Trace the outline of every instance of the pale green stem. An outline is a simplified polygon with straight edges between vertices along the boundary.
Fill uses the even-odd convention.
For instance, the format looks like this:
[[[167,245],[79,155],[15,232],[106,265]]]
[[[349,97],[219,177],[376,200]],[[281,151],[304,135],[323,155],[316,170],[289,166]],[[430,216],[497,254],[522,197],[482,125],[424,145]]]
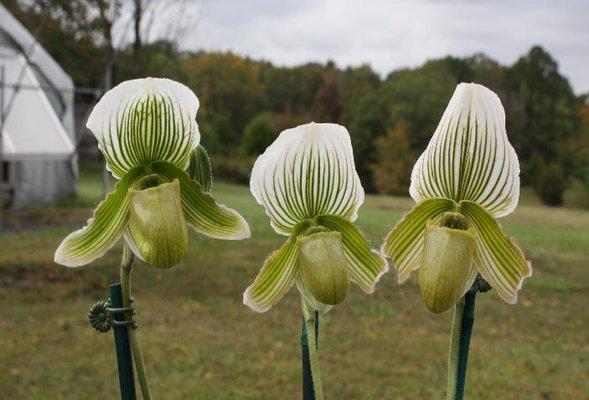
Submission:
[[[315,314],[314,310],[310,309],[303,298],[302,300],[302,307],[303,315],[305,320],[309,353],[309,358],[313,383],[313,387],[315,396],[315,400],[324,400],[320,369],[317,348],[315,329]]]
[[[130,325],[127,328],[131,349],[132,352],[143,400],[152,400],[150,392],[141,349],[139,341],[136,335],[136,331],[134,327]],[[123,250],[123,254],[120,271],[120,277],[123,300],[123,307],[130,307],[131,300],[130,289],[130,278],[132,265],[134,260],[134,256],[125,242]]]

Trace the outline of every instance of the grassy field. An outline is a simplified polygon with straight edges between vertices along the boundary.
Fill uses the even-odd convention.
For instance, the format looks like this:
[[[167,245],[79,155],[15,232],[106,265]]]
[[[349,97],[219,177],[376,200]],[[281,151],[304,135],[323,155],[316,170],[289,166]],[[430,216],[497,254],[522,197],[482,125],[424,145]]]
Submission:
[[[166,272],[140,263],[134,269],[134,292],[139,330],[152,387],[156,399],[300,399],[299,339],[301,319],[297,292],[294,288],[279,305],[266,314],[258,315],[241,304],[242,292],[255,276],[264,258],[284,240],[270,229],[266,216],[244,187],[217,183],[213,188],[219,199],[242,212],[251,224],[253,239],[239,242],[214,241],[192,234],[190,252],[183,264]],[[73,270],[53,264],[53,251],[66,234],[80,225],[100,194],[97,176],[83,176],[79,200],[50,209],[20,212],[11,216],[13,225],[18,220],[30,221],[0,237],[0,399],[116,399],[118,392],[112,334],[102,335],[90,328],[85,317],[92,302],[106,297],[108,284],[116,281],[120,246],[91,266]],[[540,400],[589,399],[589,211],[545,208],[531,203],[525,204],[503,221],[507,231],[521,244],[534,266],[534,277],[526,280],[516,307],[502,303],[492,292],[478,297],[468,380],[467,399]],[[321,358],[327,399],[442,399],[451,312],[432,316],[422,305],[415,279],[399,288],[392,271],[383,277],[374,295],[364,295],[354,286],[345,302],[322,319]],[[369,197],[360,214],[359,224],[376,245],[412,202],[407,198]],[[43,229],[30,226],[40,223],[49,225]]]

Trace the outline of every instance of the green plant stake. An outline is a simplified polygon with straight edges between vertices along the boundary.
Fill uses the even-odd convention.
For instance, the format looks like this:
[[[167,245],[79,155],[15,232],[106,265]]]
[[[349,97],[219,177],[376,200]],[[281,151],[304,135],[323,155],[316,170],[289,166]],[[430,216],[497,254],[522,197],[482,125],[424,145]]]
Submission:
[[[302,335],[303,395],[305,399],[324,400],[317,348],[318,324],[318,312],[327,313],[331,307],[344,301],[351,280],[367,293],[372,293],[378,280],[388,269],[388,264],[382,255],[372,250],[369,243],[353,223],[364,200],[364,192],[354,165],[354,159],[349,132],[341,125],[310,123],[283,131],[256,161],[251,174],[250,189],[259,204],[263,205],[275,231],[289,239],[266,259],[257,277],[244,293],[243,303],[257,312],[265,312],[275,305],[295,283],[300,293],[304,323]]]
[[[315,400],[315,395],[313,383],[313,377],[311,369],[307,331],[307,324],[305,318],[303,318],[301,337],[302,368],[303,400]],[[315,311],[315,322],[314,326],[315,332],[315,339],[318,351],[319,328],[319,314]]]
[[[210,192],[212,177],[209,156],[199,143],[200,135],[196,119],[199,102],[196,96],[188,87],[169,79],[147,78],[123,82],[105,94],[94,108],[86,124],[96,137],[108,169],[118,181],[114,189],[98,206],[84,228],[69,234],[57,248],[54,257],[55,262],[70,267],[79,267],[90,263],[104,255],[123,237],[125,242],[120,272],[121,301],[117,307],[102,301],[96,304],[89,314],[91,325],[102,332],[125,325],[143,400],[151,400],[144,363],[132,316],[130,289],[131,268],[135,257],[157,268],[170,268],[180,263],[188,251],[188,227],[213,239],[238,240],[250,237],[249,225],[239,213],[215,201]],[[133,369],[125,363],[120,365],[122,373],[127,376],[123,390],[127,392],[129,371]],[[124,342],[118,340],[118,352],[124,351]]]
[[[128,335],[127,326],[123,325],[117,325],[113,327],[119,379],[121,398],[123,400],[135,400],[136,398],[133,364]],[[109,286],[110,302],[111,307],[116,308],[123,308],[123,297],[120,283]],[[113,321],[121,322],[125,320],[125,316],[120,313],[113,314]]]
[[[127,333],[129,338],[131,349],[137,372],[137,376],[142,394],[143,400],[150,400],[151,396],[142,353],[139,341],[136,334],[137,325],[133,320],[131,324],[127,324]],[[135,256],[130,250],[127,244],[124,244],[123,253],[120,269],[121,284],[122,294],[123,310],[131,310],[131,316],[135,312],[131,307],[132,298],[131,297],[131,270]]]
[[[150,391],[148,386],[146,373],[140,346],[136,334],[137,325],[133,318],[135,313],[130,295],[130,273],[134,255],[125,244],[120,268],[121,282],[110,286],[109,289],[110,297],[108,301],[99,301],[93,305],[89,313],[89,321],[92,327],[103,334],[112,328],[114,333],[121,395],[123,400],[132,399],[136,397],[133,367],[133,360],[137,368],[137,376],[139,381],[143,399],[147,400],[151,399]]]
[[[462,400],[464,395],[465,388],[470,341],[475,318],[475,312],[476,296],[478,292],[484,293],[492,288],[479,274],[470,290],[466,293],[462,299],[455,304],[454,309],[448,365],[446,396],[446,400]]]
[[[468,357],[470,342],[474,320],[474,315],[476,296],[476,291],[470,291],[464,296],[463,303],[460,308],[462,308],[461,325],[459,335],[458,359],[456,367],[456,391],[455,400],[461,400],[463,397],[466,380]]]
[[[418,281],[425,306],[433,313],[441,313],[455,307],[448,367],[447,400],[462,400],[465,385],[468,351],[474,318],[475,292],[489,290],[489,283],[501,299],[510,304],[515,304],[524,279],[532,274],[531,266],[517,245],[505,235],[497,219],[511,213],[517,205],[520,191],[519,162],[516,153],[508,140],[505,128],[505,113],[497,95],[482,85],[461,83],[457,87],[431,140],[413,168],[409,192],[417,205],[399,221],[385,239],[381,251],[391,258],[397,270],[399,283],[406,281],[414,270],[419,270]]]

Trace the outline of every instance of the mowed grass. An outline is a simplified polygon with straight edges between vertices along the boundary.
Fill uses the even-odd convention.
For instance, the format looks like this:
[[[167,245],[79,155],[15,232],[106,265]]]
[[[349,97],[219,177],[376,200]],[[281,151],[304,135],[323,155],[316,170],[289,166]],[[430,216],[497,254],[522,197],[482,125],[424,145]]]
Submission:
[[[251,224],[253,238],[238,242],[216,241],[192,233],[189,255],[181,265],[169,270],[159,270],[139,262],[133,269],[133,285],[139,333],[155,399],[301,399],[301,381],[299,340],[301,321],[298,292],[293,288],[277,306],[265,314],[257,314],[241,304],[242,292],[255,276],[265,258],[285,240],[272,231],[262,208],[255,203],[246,187],[218,183],[213,189],[218,199],[242,212]],[[512,307],[500,301],[493,292],[478,296],[467,389],[467,399],[589,399],[589,212],[524,204],[502,222],[509,234],[516,237],[535,267],[533,277],[525,281],[518,304]],[[84,183],[81,201],[34,214],[37,221],[64,219],[71,225],[10,231],[0,237],[0,399],[115,399],[119,394],[112,334],[99,334],[88,326],[86,313],[95,300],[106,298],[108,284],[117,281],[117,267],[121,254],[120,244],[105,257],[84,268],[70,269],[53,264],[53,251],[65,235],[82,224],[90,209],[83,207],[100,195],[97,176]],[[399,288],[393,271],[383,277],[374,294],[366,295],[353,286],[345,302],[321,319],[320,354],[326,399],[442,399],[451,312],[440,315],[429,314],[422,305],[415,279]],[[409,198],[369,196],[360,213],[359,224],[376,247],[405,210],[413,205]]]

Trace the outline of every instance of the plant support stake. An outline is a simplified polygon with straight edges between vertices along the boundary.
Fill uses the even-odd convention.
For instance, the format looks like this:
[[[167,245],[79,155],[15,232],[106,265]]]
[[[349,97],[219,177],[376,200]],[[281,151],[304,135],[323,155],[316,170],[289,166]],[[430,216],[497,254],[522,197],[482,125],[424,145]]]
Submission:
[[[128,334],[131,350],[137,371],[137,375],[143,399],[146,400],[151,400],[151,396],[141,349],[136,333],[136,326],[132,324],[126,327]],[[130,281],[131,269],[134,259],[134,255],[129,248],[127,244],[125,244],[123,250],[123,254],[120,271],[122,292],[123,306],[126,307],[130,307],[131,302],[130,289],[131,282]]]
[[[136,400],[136,394],[133,370],[135,366],[143,400],[151,400],[144,363],[136,331],[137,326],[133,318],[135,313],[130,294],[130,275],[134,256],[126,243],[123,248],[123,253],[120,270],[121,282],[110,286],[110,299],[106,301],[98,301],[92,307],[88,315],[90,325],[101,333],[106,333],[112,328],[114,333],[121,394],[122,400]]]
[[[302,362],[302,366],[303,400],[315,400],[315,395],[313,383],[313,378],[311,368],[309,352],[307,332],[307,325],[304,317],[303,319],[301,338]],[[315,332],[315,338],[316,350],[318,350],[319,326],[319,317],[318,312],[315,311],[315,322],[314,326]]]
[[[470,289],[465,295],[455,306],[453,321],[448,370],[447,391],[446,400],[462,400],[464,394],[470,341],[474,320],[474,313],[477,290]]]
[[[124,324],[113,324],[113,331],[114,335],[119,379],[121,398],[123,400],[136,400],[136,394],[132,358],[130,348],[129,338],[127,328]],[[123,297],[120,283],[116,284],[110,285],[109,290],[111,307],[116,308],[123,308]],[[124,322],[125,316],[121,313],[115,313],[113,316],[113,321]]]
[[[303,334],[301,338],[303,346],[303,375],[311,378],[303,382],[304,400],[324,400],[321,375],[318,354],[319,313],[311,308],[302,299],[302,306],[304,318]],[[311,325],[314,329],[308,329]],[[304,346],[305,341],[308,344]],[[309,385],[312,388],[308,389]]]

